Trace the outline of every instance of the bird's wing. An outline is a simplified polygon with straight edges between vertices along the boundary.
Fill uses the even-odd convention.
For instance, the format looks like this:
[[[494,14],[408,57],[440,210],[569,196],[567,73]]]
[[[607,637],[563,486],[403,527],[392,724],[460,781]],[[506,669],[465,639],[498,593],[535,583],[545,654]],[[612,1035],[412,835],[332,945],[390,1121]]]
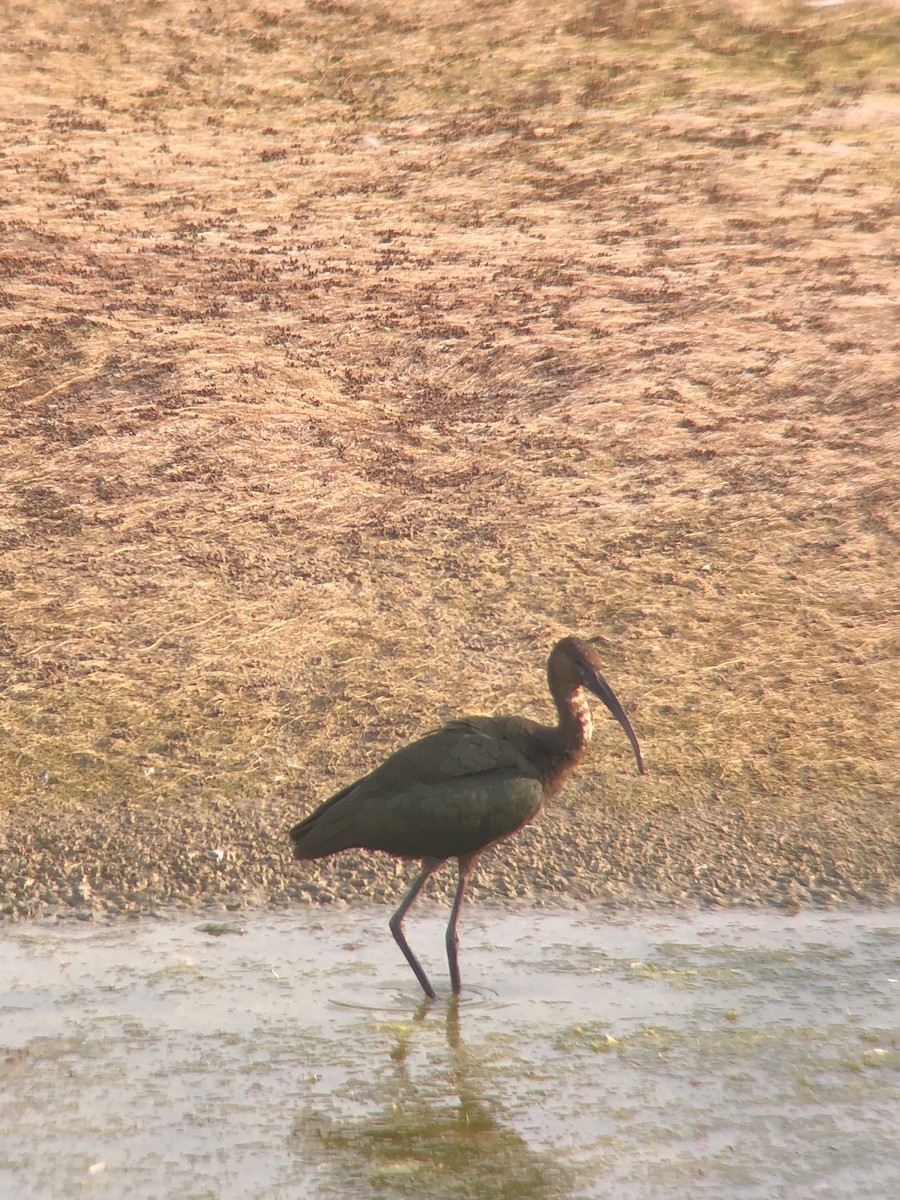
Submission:
[[[489,718],[457,720],[396,751],[371,773],[335,795],[291,832],[297,854],[303,857],[318,857],[351,847],[379,849],[402,856],[443,858],[472,853],[514,831],[533,817],[541,805],[542,786],[534,766]]]
[[[516,745],[504,736],[500,722],[487,718],[464,718],[449,723],[417,740],[398,749],[358,784],[364,791],[373,793],[402,788],[411,783],[442,784],[451,779],[468,777],[491,771],[510,770],[537,779],[537,771]]]
[[[383,850],[402,857],[442,859],[472,854],[509,835],[532,819],[540,808],[543,790],[539,780],[510,769],[499,769],[472,775],[448,778],[438,783],[415,783],[400,791],[366,798],[354,815],[354,846]]]

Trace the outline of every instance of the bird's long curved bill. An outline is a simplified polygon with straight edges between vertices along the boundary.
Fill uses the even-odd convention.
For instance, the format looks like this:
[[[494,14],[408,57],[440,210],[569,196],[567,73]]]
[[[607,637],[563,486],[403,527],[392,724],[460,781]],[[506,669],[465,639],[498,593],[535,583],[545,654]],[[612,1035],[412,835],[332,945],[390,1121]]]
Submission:
[[[586,686],[601,700],[625,731],[632,746],[636,759],[639,773],[643,774],[645,769],[641,750],[636,735],[622,706],[609,684],[599,672],[585,671],[584,678]]]

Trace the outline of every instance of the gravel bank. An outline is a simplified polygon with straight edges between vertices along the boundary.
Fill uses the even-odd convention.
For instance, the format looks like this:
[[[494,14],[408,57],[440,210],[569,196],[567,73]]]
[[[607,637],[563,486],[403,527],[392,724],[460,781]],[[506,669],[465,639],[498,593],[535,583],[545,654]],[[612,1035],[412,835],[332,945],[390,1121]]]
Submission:
[[[781,906],[900,902],[900,844],[894,806],[881,797],[803,810],[780,808],[773,803],[742,809],[717,800],[680,806],[659,804],[633,809],[556,804],[503,846],[485,855],[470,888],[471,901],[524,898],[540,903],[558,899],[638,906],[695,903],[705,905],[764,904]],[[45,804],[29,806],[0,834],[0,911],[6,920],[58,914],[90,919],[154,913],[171,906],[190,908],[305,905],[371,900],[395,903],[411,874],[411,866],[383,855],[349,852],[318,863],[296,863],[291,857],[285,830],[303,812],[299,804],[241,808],[212,802],[187,809],[122,808],[103,812],[52,812]],[[448,898],[456,873],[448,868],[429,884],[429,895]]]

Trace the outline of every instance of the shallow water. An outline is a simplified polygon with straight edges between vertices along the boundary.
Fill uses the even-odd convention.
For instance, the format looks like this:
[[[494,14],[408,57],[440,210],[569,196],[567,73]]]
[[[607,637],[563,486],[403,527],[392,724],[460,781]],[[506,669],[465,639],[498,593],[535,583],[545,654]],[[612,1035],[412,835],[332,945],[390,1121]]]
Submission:
[[[0,930],[5,971],[0,986],[0,1195],[42,1200],[73,1195],[110,1198],[483,1197],[737,1198],[878,1197],[893,1195],[900,1166],[900,912],[893,910],[799,914],[735,911],[617,917],[599,911],[469,909],[462,927],[463,1001],[424,1003],[386,928],[387,910],[367,908],[244,914],[218,923],[189,917],[104,926],[30,924]],[[444,911],[426,909],[408,920],[408,933],[439,991],[447,992],[443,945]]]

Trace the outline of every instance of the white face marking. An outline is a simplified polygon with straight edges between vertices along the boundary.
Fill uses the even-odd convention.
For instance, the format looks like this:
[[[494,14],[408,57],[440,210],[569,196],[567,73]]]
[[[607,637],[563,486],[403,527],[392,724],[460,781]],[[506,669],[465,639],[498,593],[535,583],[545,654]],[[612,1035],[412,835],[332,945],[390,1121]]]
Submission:
[[[583,688],[579,687],[573,694],[572,699],[573,708],[577,719],[581,725],[585,741],[590,741],[593,733],[593,724],[589,705]]]

